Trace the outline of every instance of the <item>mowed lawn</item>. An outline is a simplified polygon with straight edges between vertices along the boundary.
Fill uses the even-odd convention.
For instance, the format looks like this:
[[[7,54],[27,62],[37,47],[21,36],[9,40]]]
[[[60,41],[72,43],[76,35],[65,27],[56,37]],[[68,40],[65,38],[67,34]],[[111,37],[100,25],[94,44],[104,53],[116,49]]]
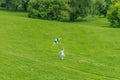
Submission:
[[[110,28],[107,19],[98,17],[91,19],[93,18],[87,18],[87,19],[80,22],[61,22],[42,20],[28,18],[26,13],[18,12],[17,12],[0,11],[0,80],[120,80],[120,29],[118,28]],[[60,51],[63,46],[65,50],[65,55],[66,55],[64,60],[61,60],[59,56],[59,51]],[[53,42],[56,37],[62,38],[61,39],[61,43],[59,44],[60,45],[52,46]]]

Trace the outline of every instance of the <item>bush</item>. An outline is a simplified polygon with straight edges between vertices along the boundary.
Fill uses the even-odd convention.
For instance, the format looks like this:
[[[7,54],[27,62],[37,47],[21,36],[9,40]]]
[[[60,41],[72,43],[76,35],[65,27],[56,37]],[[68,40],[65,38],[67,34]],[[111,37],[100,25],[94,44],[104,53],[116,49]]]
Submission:
[[[111,5],[110,10],[108,10],[107,17],[108,21],[109,20],[112,27],[120,27],[120,2],[119,1]]]
[[[70,20],[70,16],[69,12],[65,11],[60,11],[60,15],[58,15],[58,20],[61,21],[69,21]]]
[[[51,20],[67,21],[71,20],[69,18],[70,13],[69,15],[70,8],[68,4],[64,1],[60,0],[32,0],[34,1],[31,0],[29,4],[28,11],[28,16],[34,18],[46,19]]]

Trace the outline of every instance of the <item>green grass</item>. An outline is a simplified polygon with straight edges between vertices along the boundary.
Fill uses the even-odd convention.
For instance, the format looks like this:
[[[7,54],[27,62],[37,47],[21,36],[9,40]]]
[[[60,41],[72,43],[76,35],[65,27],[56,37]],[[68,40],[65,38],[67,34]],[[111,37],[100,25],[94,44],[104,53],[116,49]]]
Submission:
[[[118,28],[110,28],[109,26],[109,22],[104,18],[94,17],[96,18],[87,18],[86,21],[76,22],[71,23],[65,22],[61,22],[42,20],[28,18],[26,13],[14,12],[0,11],[0,80],[120,80],[120,29]],[[61,40],[61,44],[58,45],[60,46],[52,46],[53,42],[53,40],[57,37],[63,38]],[[66,55],[64,60],[59,59],[59,52],[63,46],[65,50],[65,55]]]

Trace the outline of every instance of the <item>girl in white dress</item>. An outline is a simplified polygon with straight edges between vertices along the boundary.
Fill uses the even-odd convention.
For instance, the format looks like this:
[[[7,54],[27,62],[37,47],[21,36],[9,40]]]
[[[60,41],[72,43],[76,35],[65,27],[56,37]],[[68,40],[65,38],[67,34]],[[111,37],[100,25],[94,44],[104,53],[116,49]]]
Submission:
[[[64,48],[62,48],[62,50],[60,52],[60,57],[63,61],[65,55],[64,52]]]

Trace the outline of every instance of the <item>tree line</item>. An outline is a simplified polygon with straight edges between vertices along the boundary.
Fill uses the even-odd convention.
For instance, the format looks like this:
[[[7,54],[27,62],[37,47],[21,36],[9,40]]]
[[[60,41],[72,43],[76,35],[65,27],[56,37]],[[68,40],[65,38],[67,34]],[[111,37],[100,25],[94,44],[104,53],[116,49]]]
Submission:
[[[103,15],[105,17],[107,17],[109,21],[110,21],[112,26],[117,23],[117,27],[120,23],[120,20],[119,13],[120,15],[119,11],[120,13],[119,4],[120,0],[0,0],[0,7],[1,7],[8,10],[12,10],[19,11],[19,10],[26,11],[28,12],[28,16],[33,18],[37,18],[50,20],[67,21],[74,21],[79,18],[83,18],[89,15],[100,15],[98,16]],[[115,20],[117,19],[117,21],[113,21]],[[113,18],[114,16],[114,20]],[[115,6],[117,7],[114,7]]]
[[[107,8],[109,4],[109,1],[112,1],[110,0],[0,0],[0,6],[7,9],[8,10],[16,10],[14,11],[21,10],[30,12],[30,15],[28,16],[34,17],[38,17],[38,19],[41,14],[41,16],[41,18],[47,18],[42,16],[48,16],[50,15],[54,17],[61,16],[62,18],[62,16],[67,18],[68,16],[70,20],[74,20],[78,17],[81,16],[79,17],[84,17],[88,15],[93,15],[95,14],[107,16],[106,15]],[[40,12],[41,13],[39,15],[35,15],[38,13]],[[54,18],[53,18],[51,19],[56,19]],[[44,12],[44,15],[42,15],[43,14]]]
[[[30,0],[28,9],[29,15],[29,17],[37,18],[46,19],[52,20],[67,21],[74,21],[79,17],[83,18],[89,15],[102,15],[106,16],[108,7],[109,7],[109,1],[111,0],[105,0],[107,1],[103,0]]]
[[[10,10],[19,11],[17,10],[27,11],[29,0],[0,0],[0,7],[4,8],[5,9]]]

